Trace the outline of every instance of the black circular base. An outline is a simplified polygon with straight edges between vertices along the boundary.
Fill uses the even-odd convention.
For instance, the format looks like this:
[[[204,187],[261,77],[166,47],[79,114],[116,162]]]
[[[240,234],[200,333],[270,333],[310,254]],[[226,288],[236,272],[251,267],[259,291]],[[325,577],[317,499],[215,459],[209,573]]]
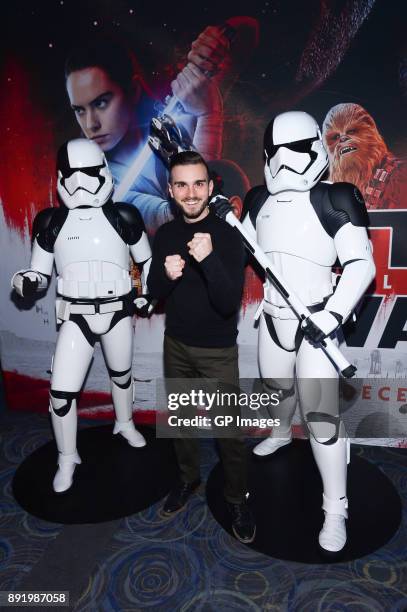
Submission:
[[[257,529],[255,541],[249,546],[268,556],[280,559],[314,564],[350,561],[374,552],[388,542],[400,525],[402,513],[401,501],[397,492],[388,478],[374,465],[352,453],[348,474],[349,518],[347,522],[348,541],[341,553],[329,554],[321,550],[318,543],[318,535],[323,523],[324,517],[322,509],[322,484],[308,441],[294,440],[292,444],[267,457],[259,458],[252,454],[249,467],[250,504],[256,519]],[[208,504],[215,518],[227,532],[232,533],[230,519],[222,493],[223,477],[221,465],[217,464],[211,473],[207,485],[207,496]]]
[[[53,492],[52,483],[57,467],[57,449],[54,441],[47,443],[24,460],[17,470],[13,480],[13,491],[16,501],[29,513],[47,521],[69,524],[98,523],[125,517],[145,509],[164,497],[177,479],[177,466],[171,440],[156,438],[154,429],[139,427],[148,444],[142,448],[133,448],[119,435],[112,436],[112,425],[84,429],[78,432],[77,447],[83,464],[76,466],[72,488],[61,494]]]

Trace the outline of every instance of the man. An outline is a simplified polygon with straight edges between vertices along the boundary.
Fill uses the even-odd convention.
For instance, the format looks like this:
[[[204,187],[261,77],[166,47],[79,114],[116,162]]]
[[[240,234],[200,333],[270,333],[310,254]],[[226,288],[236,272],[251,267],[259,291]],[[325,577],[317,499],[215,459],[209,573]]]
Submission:
[[[315,120],[308,113],[292,111],[278,115],[267,127],[264,140],[266,186],[255,187],[248,194],[245,203],[246,215],[243,225],[265,252],[287,283],[311,311],[311,315],[300,325],[297,315],[274,285],[267,279],[264,288],[263,310],[260,322],[258,347],[260,371],[266,385],[281,397],[277,415],[282,423],[269,437],[254,448],[254,454],[262,456],[273,453],[292,441],[291,422],[295,411],[297,390],[305,423],[309,431],[312,450],[322,479],[325,521],[319,535],[319,545],[326,551],[337,553],[345,546],[347,509],[346,484],[349,443],[339,412],[337,371],[319,344],[324,338],[331,337],[349,317],[374,277],[375,269],[367,233],[368,219],[364,202],[359,190],[349,183],[328,184],[319,181],[328,166],[328,155],[323,145],[319,128]],[[337,257],[344,270],[335,291],[332,282],[332,269]]]
[[[213,188],[205,161],[197,152],[182,152],[171,158],[169,192],[182,215],[161,227],[155,237],[152,264],[148,279],[148,288],[153,297],[166,299],[166,327],[164,343],[164,359],[165,373],[169,383],[174,379],[202,378],[208,381],[218,378],[220,387],[238,389],[237,317],[242,293],[244,260],[243,246],[240,239],[228,225],[209,212],[208,204]],[[246,501],[247,483],[247,461],[245,444],[241,436],[219,439],[225,479],[224,495],[231,513],[233,531],[240,542],[249,543],[255,538],[255,524]],[[180,510],[200,483],[198,439],[181,437],[174,441],[180,472],[180,484],[169,494],[162,511],[168,516]],[[234,405],[231,410],[238,411]]]
[[[141,117],[141,95],[148,90],[132,53],[117,41],[96,37],[73,49],[65,63],[66,86],[71,106],[84,135],[99,145],[105,153],[117,186],[140,151],[145,135],[140,132],[140,125],[149,125],[151,116]],[[194,43],[194,47],[189,56],[189,62],[171,84],[172,94],[176,96],[181,106],[177,114],[177,123],[183,134],[207,160],[219,158],[222,148],[223,118],[222,99],[215,80],[210,78],[209,74],[216,71],[228,55],[230,42],[219,26],[207,29]],[[123,200],[138,207],[149,234],[153,235],[160,225],[173,218],[173,212],[166,196],[167,170],[157,155],[152,155]],[[206,58],[206,71],[198,64]]]

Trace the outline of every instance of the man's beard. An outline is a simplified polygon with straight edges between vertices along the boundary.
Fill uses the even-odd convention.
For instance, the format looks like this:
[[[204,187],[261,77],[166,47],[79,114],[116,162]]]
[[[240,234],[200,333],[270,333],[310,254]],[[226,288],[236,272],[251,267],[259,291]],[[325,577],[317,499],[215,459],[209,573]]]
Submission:
[[[208,206],[209,198],[205,199],[207,200],[204,200],[198,210],[191,212],[186,208],[184,208],[185,204],[184,200],[180,206],[184,217],[188,219],[195,219],[199,217],[207,206]]]

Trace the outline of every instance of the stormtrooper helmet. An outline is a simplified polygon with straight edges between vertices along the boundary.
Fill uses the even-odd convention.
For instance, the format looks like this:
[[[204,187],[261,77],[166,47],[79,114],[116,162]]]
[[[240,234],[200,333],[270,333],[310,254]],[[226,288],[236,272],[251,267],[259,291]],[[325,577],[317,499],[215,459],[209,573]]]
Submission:
[[[96,143],[86,139],[75,139],[67,142],[59,149],[57,159],[57,191],[62,201],[70,210],[81,206],[102,207],[110,198],[113,191],[113,179],[103,152]]]
[[[308,191],[317,183],[328,166],[328,156],[323,144],[320,131],[317,122],[307,113],[300,111],[289,111],[276,116],[268,125],[264,137],[264,148],[266,160],[265,167],[265,176],[267,188],[272,195],[280,192],[289,190],[298,191]]]

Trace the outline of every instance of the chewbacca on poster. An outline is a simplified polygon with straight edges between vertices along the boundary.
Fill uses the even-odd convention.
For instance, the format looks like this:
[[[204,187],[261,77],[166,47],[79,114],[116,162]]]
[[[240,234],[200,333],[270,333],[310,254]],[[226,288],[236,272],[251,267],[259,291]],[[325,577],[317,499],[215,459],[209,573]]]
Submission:
[[[334,182],[346,181],[355,184],[363,195],[368,209],[378,209],[407,208],[407,165],[391,153],[378,130],[375,122],[371,115],[360,105],[352,103],[342,103],[331,108],[325,118],[323,125],[323,136],[328,152],[330,160],[330,174],[329,179]]]

